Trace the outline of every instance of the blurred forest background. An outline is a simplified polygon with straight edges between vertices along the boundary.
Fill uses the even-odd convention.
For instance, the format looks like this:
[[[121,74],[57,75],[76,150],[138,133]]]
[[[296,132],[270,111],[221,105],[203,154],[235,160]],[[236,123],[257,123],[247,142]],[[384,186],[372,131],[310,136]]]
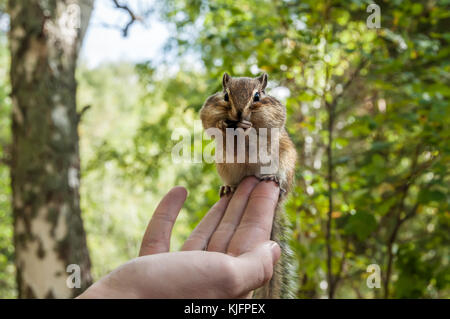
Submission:
[[[285,207],[294,233],[291,242],[298,261],[299,298],[450,298],[450,213],[449,209],[450,111],[450,0],[375,1],[381,8],[381,28],[369,29],[365,23],[371,12],[365,12],[371,1],[307,0],[262,1],[252,0],[169,0],[165,1],[145,1],[146,12],[129,27],[124,36],[145,19],[158,19],[170,29],[169,39],[157,59],[135,63],[128,62],[103,63],[92,68],[80,59],[76,69],[78,113],[84,111],[78,125],[81,165],[80,204],[91,264],[91,273],[94,281],[137,254],[142,234],[160,198],[175,184],[184,185],[189,191],[188,200],[176,224],[172,249],[177,250],[199,220],[217,199],[220,181],[212,164],[172,164],[171,151],[176,142],[170,139],[174,128],[186,127],[193,133],[193,124],[206,97],[221,89],[221,76],[225,71],[234,76],[255,76],[264,71],[269,74],[269,93],[284,101],[288,111],[287,128],[299,153],[295,189]],[[11,55],[7,30],[1,30],[0,42],[0,298],[27,296],[16,283],[13,207],[10,170],[13,161],[12,106],[10,72]],[[366,284],[369,264],[379,264],[381,271],[381,289],[369,289]],[[0,12],[8,16],[7,1],[0,1]],[[35,165],[46,165],[42,158],[30,156]]]

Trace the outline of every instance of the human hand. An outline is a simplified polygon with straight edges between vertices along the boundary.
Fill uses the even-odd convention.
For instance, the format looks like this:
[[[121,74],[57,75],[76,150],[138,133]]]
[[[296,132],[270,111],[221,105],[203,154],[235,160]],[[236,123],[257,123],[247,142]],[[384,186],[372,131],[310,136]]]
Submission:
[[[186,190],[181,187],[175,187],[163,199],[158,206],[146,230],[138,257],[121,266],[90,287],[90,288],[78,298],[232,298],[247,297],[251,291],[261,286],[271,278],[274,266],[280,255],[280,248],[276,243],[269,241],[274,213],[278,198],[279,188],[272,182],[259,182],[255,177],[244,179],[233,196],[224,196],[216,203],[202,220],[184,244],[181,252],[169,252],[171,232],[177,216],[187,196]]]

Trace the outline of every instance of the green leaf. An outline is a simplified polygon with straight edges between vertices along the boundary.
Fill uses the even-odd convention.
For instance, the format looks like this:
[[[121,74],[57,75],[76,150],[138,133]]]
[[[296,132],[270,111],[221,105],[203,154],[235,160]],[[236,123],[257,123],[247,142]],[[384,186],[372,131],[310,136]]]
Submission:
[[[347,224],[344,229],[348,234],[352,234],[356,235],[359,240],[362,241],[366,239],[376,228],[377,224],[374,216],[373,215],[363,211],[359,211],[351,216],[348,220]]]
[[[419,202],[423,204],[433,201],[438,202],[444,201],[446,200],[446,196],[445,194],[441,192],[436,190],[422,189],[419,194]]]

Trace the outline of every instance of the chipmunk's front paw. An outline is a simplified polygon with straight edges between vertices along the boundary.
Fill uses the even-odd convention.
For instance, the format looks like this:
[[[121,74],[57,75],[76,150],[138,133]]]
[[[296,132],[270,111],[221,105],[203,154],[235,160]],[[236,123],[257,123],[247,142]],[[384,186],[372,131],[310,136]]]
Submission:
[[[268,174],[266,175],[261,175],[260,180],[263,181],[273,181],[277,184],[280,185],[279,177],[276,175]]]
[[[261,181],[272,181],[276,183],[280,188],[280,197],[282,197],[286,192],[286,191],[282,186],[279,178],[278,175],[270,174],[266,174],[268,175],[262,175],[260,178]]]
[[[225,195],[231,194],[235,191],[236,187],[227,185],[225,185],[220,187],[219,196],[221,197]]]

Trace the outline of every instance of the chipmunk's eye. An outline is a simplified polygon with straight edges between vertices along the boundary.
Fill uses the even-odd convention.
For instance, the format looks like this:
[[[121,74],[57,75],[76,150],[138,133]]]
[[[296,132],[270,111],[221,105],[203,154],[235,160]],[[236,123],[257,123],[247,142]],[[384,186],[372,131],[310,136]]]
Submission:
[[[225,93],[224,98],[224,100],[228,102],[229,101],[229,97],[228,93]]]
[[[260,100],[260,96],[258,92],[256,92],[253,99],[255,103],[256,102]]]

